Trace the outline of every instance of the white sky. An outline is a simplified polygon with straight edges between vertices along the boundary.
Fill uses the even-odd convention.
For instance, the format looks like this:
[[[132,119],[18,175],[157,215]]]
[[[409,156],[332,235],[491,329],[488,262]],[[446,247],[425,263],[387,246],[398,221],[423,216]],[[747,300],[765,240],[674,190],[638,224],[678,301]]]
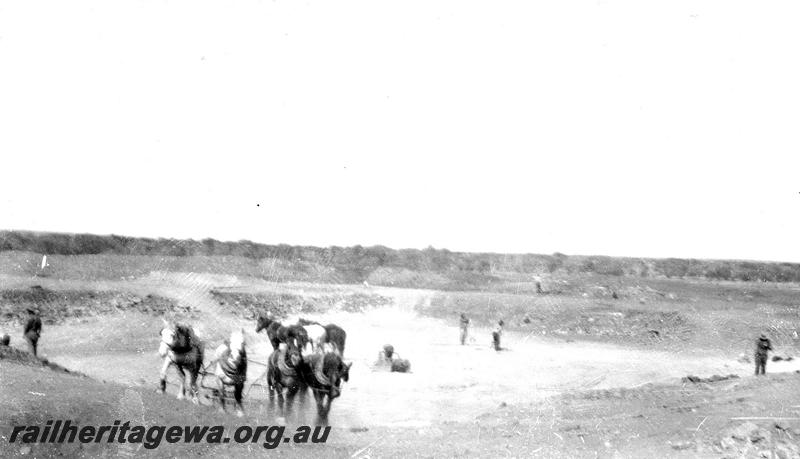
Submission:
[[[760,259],[800,261],[800,189],[796,159],[800,142],[800,6],[794,1],[651,1],[647,0],[405,1],[61,1],[0,1],[0,228],[188,238],[247,239],[268,243],[446,248],[450,250]]]

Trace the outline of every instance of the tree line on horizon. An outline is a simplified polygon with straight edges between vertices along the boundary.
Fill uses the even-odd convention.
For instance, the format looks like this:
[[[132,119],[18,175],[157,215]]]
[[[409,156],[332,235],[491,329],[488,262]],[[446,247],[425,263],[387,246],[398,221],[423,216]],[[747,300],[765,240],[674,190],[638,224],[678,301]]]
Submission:
[[[86,255],[115,254],[119,255],[185,257],[192,256],[225,256],[255,259],[278,259],[293,262],[313,263],[333,268],[342,273],[351,281],[365,280],[377,268],[390,268],[421,272],[474,275],[486,282],[498,275],[513,273],[534,276],[552,274],[590,274],[653,278],[703,278],[713,280],[761,281],[766,282],[800,282],[800,263],[786,263],[724,260],[707,260],[668,258],[664,259],[554,254],[510,254],[453,252],[446,249],[394,249],[382,246],[322,247],[261,244],[245,240],[235,242],[210,239],[196,240],[158,239],[112,235],[75,234],[23,231],[0,231],[0,251],[24,251],[47,255]]]

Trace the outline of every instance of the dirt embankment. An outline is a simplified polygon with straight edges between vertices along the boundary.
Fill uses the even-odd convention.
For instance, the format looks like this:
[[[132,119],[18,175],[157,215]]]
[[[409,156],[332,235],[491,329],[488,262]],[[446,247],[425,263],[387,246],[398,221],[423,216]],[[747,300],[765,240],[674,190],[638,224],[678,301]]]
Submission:
[[[488,292],[435,292],[429,301],[416,306],[419,314],[445,319],[457,325],[459,313],[465,312],[475,326],[493,327],[500,319],[504,320],[506,328],[531,336],[557,337],[562,339],[596,341],[677,351],[697,349],[720,351],[730,355],[753,352],[753,340],[761,333],[767,333],[780,353],[784,355],[792,355],[800,351],[800,328],[797,321],[798,307],[787,303],[786,292],[778,291],[762,295],[763,302],[753,302],[754,291],[742,290],[739,297],[722,300],[705,286],[696,287],[692,294],[700,292],[708,296],[672,299],[658,295],[659,300],[647,300],[644,304],[632,298],[604,299],[579,296],[496,293]],[[723,294],[729,294],[731,289],[726,287]]]
[[[57,372],[68,373],[80,376],[86,376],[80,373],[74,372],[62,366],[44,359],[37,358],[30,353],[13,347],[0,345],[0,361],[7,363],[13,363],[27,366],[48,368]]]
[[[104,315],[115,312],[133,310],[149,314],[163,314],[169,312],[191,313],[191,307],[178,305],[175,301],[159,296],[151,294],[140,296],[127,292],[80,290],[52,290],[36,286],[26,288],[0,290],[0,322],[19,322],[25,320],[27,308],[38,309],[44,323],[49,324],[60,323],[67,319]]]
[[[577,312],[573,311],[557,311],[551,314],[532,312],[523,316],[521,320],[521,326],[528,328],[535,334],[577,337],[585,336],[624,340],[631,342],[651,344],[663,340],[683,340],[692,332],[691,325],[684,315],[677,312],[648,311],[632,309],[617,310],[600,305],[596,309]]]
[[[773,449],[777,458],[800,458],[800,407],[787,405],[785,401],[794,399],[800,386],[800,374],[791,373],[757,378],[752,377],[709,383],[674,385],[647,385],[632,389],[616,389],[573,392],[529,404],[502,403],[478,416],[471,422],[448,422],[426,429],[369,433],[363,436],[363,442],[377,441],[365,451],[374,457],[404,457],[411,451],[423,451],[427,457],[604,457],[769,458]]]
[[[393,299],[382,295],[353,292],[336,292],[329,294],[316,294],[308,295],[289,293],[241,293],[212,290],[211,295],[219,304],[240,317],[251,318],[261,314],[270,313],[277,317],[282,318],[295,314],[314,314],[327,313],[339,311],[356,313],[393,304]]]
[[[63,372],[50,370],[41,366],[31,365],[0,359],[0,378],[3,388],[0,392],[0,433],[2,445],[0,457],[212,457],[263,457],[271,455],[298,457],[348,457],[358,447],[352,444],[353,438],[347,431],[334,426],[326,444],[304,444],[282,443],[274,450],[269,450],[259,443],[191,443],[170,443],[162,436],[157,447],[150,449],[144,446],[149,440],[140,443],[96,442],[31,443],[9,442],[13,427],[23,425],[44,427],[47,421],[68,419],[73,426],[109,426],[116,420],[146,427],[159,426],[223,426],[227,435],[232,437],[236,427],[243,426],[275,425],[264,409],[248,405],[245,417],[239,418],[230,413],[220,413],[217,408],[193,405],[189,400],[180,401],[173,395],[156,394],[152,389],[142,389]],[[289,425],[284,433],[291,437],[296,426]]]
[[[660,308],[643,308],[628,301],[608,302],[580,298],[487,293],[440,292],[433,295],[430,301],[417,307],[418,312],[424,315],[455,320],[462,311],[472,320],[473,324],[481,326],[492,326],[502,319],[507,329],[535,336],[553,336],[574,339],[589,339],[628,344],[663,344],[667,342],[681,342],[689,339],[696,330],[695,324],[691,323],[685,312]]]

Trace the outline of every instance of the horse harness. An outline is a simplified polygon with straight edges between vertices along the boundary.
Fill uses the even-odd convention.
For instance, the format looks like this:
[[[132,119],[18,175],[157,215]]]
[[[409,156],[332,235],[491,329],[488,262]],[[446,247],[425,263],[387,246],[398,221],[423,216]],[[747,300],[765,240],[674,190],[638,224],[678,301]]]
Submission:
[[[279,371],[285,375],[294,377],[299,373],[295,367],[291,366],[287,363],[288,353],[286,349],[281,349],[276,356],[276,364]]]

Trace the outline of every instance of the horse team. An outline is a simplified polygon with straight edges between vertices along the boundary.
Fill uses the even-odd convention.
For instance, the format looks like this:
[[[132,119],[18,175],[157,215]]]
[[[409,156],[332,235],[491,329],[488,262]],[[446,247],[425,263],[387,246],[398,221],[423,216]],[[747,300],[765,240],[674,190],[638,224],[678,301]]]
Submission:
[[[266,376],[271,400],[278,394],[278,405],[284,416],[291,411],[295,396],[304,394],[310,387],[316,401],[319,422],[326,422],[332,401],[341,394],[341,383],[349,379],[350,364],[344,364],[343,356],[347,334],[342,328],[334,324],[323,325],[313,321],[300,319],[297,324],[284,325],[270,316],[260,315],[256,321],[256,334],[264,330],[274,350],[268,360]],[[159,355],[165,359],[160,374],[159,392],[163,393],[166,388],[166,375],[170,366],[175,366],[182,382],[177,399],[184,399],[186,392],[186,375],[190,377],[190,390],[193,403],[198,403],[198,377],[204,370],[204,344],[194,333],[190,326],[165,322],[160,334]],[[232,388],[238,417],[243,415],[242,401],[248,363],[243,329],[233,331],[229,339],[217,347],[210,367],[218,381],[218,389],[214,389],[215,398],[220,400],[221,410],[225,410],[226,388]]]

